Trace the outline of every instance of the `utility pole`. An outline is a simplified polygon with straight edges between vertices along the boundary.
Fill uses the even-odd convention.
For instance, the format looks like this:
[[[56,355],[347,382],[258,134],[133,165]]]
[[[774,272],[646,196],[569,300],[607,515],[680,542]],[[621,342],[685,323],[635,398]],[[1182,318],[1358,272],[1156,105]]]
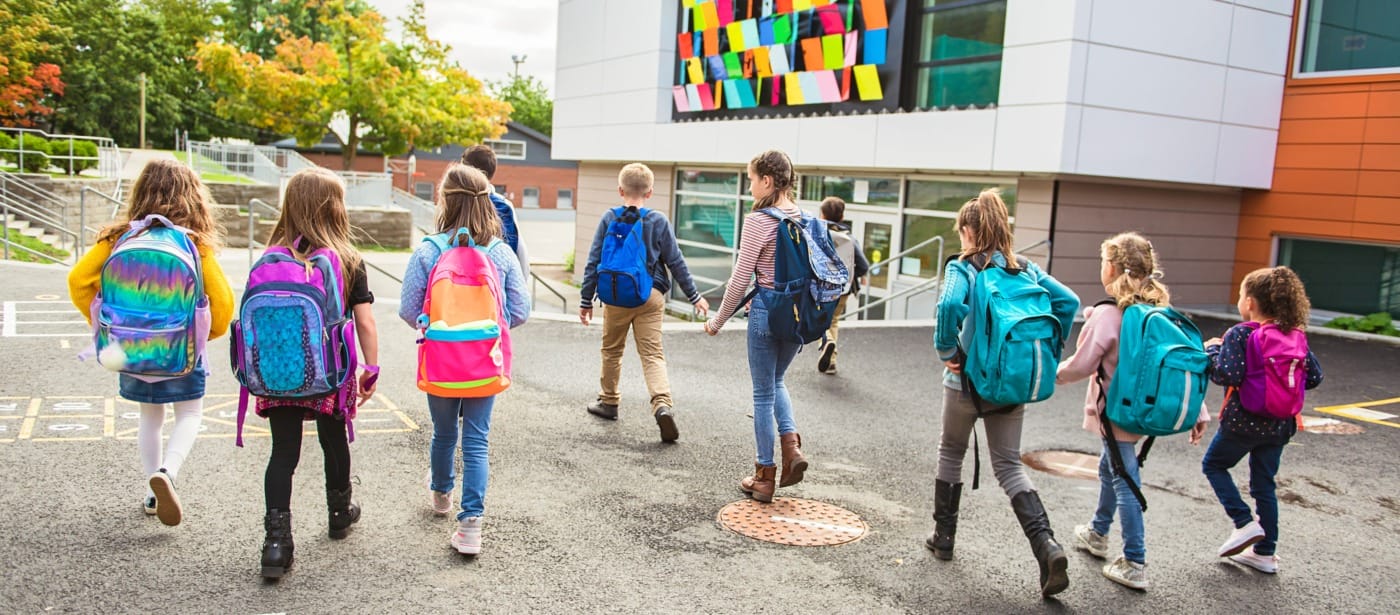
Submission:
[[[139,133],[139,149],[145,149],[146,139],[145,120],[146,122],[146,75],[143,71],[139,76],[140,98]]]
[[[512,55],[511,58],[515,65],[515,78],[518,79],[519,75],[519,68],[520,64],[524,63],[528,56],[524,54],[520,54],[518,55]]]

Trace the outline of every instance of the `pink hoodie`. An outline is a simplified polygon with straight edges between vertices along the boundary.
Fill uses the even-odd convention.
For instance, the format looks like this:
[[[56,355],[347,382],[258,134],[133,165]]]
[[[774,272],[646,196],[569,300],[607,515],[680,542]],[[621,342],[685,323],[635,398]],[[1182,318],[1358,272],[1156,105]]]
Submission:
[[[1115,305],[1106,304],[1084,308],[1085,321],[1079,336],[1075,354],[1061,362],[1057,370],[1056,384],[1067,384],[1090,378],[1084,406],[1083,428],[1097,436],[1102,435],[1099,417],[1102,409],[1099,403],[1100,393],[1100,384],[1096,375],[1101,364],[1106,375],[1101,383],[1104,388],[1109,387],[1119,359],[1118,343],[1123,311]],[[1128,432],[1115,424],[1114,429],[1115,438],[1121,442],[1137,442],[1143,435]],[[1197,422],[1209,421],[1209,411],[1203,402]]]

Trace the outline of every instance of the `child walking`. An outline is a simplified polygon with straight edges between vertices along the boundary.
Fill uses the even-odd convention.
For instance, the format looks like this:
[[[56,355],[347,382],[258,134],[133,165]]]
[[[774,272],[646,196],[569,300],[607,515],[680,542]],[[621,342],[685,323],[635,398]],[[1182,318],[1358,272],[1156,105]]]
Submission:
[[[1113,445],[1118,448],[1127,477],[1116,476],[1112,469],[1112,455],[1101,418],[1105,412],[1103,392],[1108,390],[1119,361],[1119,338],[1124,309],[1132,305],[1170,306],[1170,291],[1160,280],[1162,274],[1155,250],[1147,239],[1135,232],[1118,234],[1102,243],[1100,280],[1110,300],[1085,309],[1085,322],[1080,333],[1075,354],[1061,362],[1057,371],[1057,383],[1066,384],[1091,378],[1084,404],[1083,428],[1103,440],[1098,471],[1100,484],[1098,505],[1090,524],[1075,526],[1075,546],[1101,559],[1108,556],[1108,535],[1116,511],[1120,519],[1123,539],[1123,554],[1102,568],[1102,574],[1109,579],[1134,589],[1147,589],[1150,585],[1146,570],[1145,533],[1142,508],[1127,481],[1141,484],[1135,446],[1144,436],[1113,425]],[[1204,404],[1189,437],[1192,444],[1199,443],[1209,418]]]
[[[1206,349],[1212,360],[1211,381],[1227,387],[1219,428],[1202,461],[1202,469],[1235,528],[1218,551],[1220,556],[1269,574],[1277,573],[1278,509],[1275,480],[1284,448],[1297,430],[1296,417],[1302,406],[1303,391],[1318,387],[1324,376],[1315,355],[1308,348],[1303,330],[1309,319],[1310,303],[1301,279],[1288,267],[1258,269],[1246,275],[1240,287],[1237,307],[1244,322],[1231,327],[1223,337],[1206,341]],[[1252,513],[1232,479],[1230,470],[1248,455],[1250,471],[1250,493],[1256,503]],[[1290,371],[1274,382],[1264,364],[1266,358]],[[1304,378],[1298,378],[1297,369],[1302,368]],[[1266,356],[1280,349],[1279,356]]]
[[[372,309],[374,297],[369,288],[365,265],[352,242],[349,220],[344,201],[345,188],[341,179],[331,171],[316,168],[299,171],[288,180],[282,202],[282,212],[268,244],[285,249],[299,261],[306,262],[307,257],[321,248],[332,252],[340,259],[345,316],[352,319],[360,350],[360,373],[347,378],[341,393],[308,400],[257,399],[256,413],[269,421],[273,446],[265,474],[266,536],[262,551],[261,568],[263,577],[280,578],[292,566],[294,551],[290,509],[293,475],[300,459],[304,421],[314,421],[323,454],[330,538],[343,539],[360,516],[360,507],[352,500],[351,464],[346,421],[354,418],[357,405],[374,396],[378,374],[377,329]]]
[[[1045,509],[1021,462],[1020,443],[1025,410],[1024,404],[982,411],[964,386],[963,370],[973,328],[969,321],[971,291],[979,271],[994,266],[1019,268],[1048,293],[1052,315],[1060,322],[1060,329],[1067,338],[1079,301],[1075,294],[1032,262],[1018,257],[1012,251],[1013,240],[1008,211],[997,190],[986,190],[960,208],[955,224],[963,248],[959,257],[945,266],[944,285],[938,308],[935,347],[945,365],[942,422],[935,489],[935,529],[924,542],[939,559],[952,559],[962,483],[961,468],[978,418],[983,420],[994,473],[1011,503],[1040,567],[1040,584],[1043,597],[1059,593],[1068,587],[1067,560],[1055,538]]]
[[[708,334],[714,337],[742,305],[751,280],[757,291],[749,305],[747,343],[754,402],[753,422],[756,448],[754,474],[740,480],[739,489],[758,502],[771,502],[777,487],[792,486],[801,481],[809,464],[801,448],[801,437],[796,428],[792,403],[785,382],[785,372],[801,348],[800,344],[782,340],[772,334],[769,324],[769,302],[776,300],[775,281],[777,234],[782,225],[780,217],[804,224],[811,216],[802,212],[794,202],[796,174],[790,159],[783,151],[769,150],[758,155],[747,165],[751,193],[755,199],[752,211],[745,217],[741,233],[739,254],[719,310],[704,326]],[[775,436],[780,441],[782,469],[780,476],[773,457]]]
[[[110,305],[124,296],[130,306],[153,312],[187,289],[202,287],[205,296],[192,298],[208,307],[208,332],[194,331],[196,347],[202,348],[209,338],[219,338],[227,332],[233,309],[233,293],[214,254],[220,246],[218,227],[213,218],[204,186],[191,169],[172,160],[157,160],[147,164],[134,184],[124,219],[101,230],[94,245],[73,268],[68,277],[69,293],[74,306],[92,322],[94,300],[101,294]],[[143,510],[171,527],[180,523],[184,514],[173,484],[191,450],[201,423],[206,384],[206,357],[201,355],[186,376],[156,381],[124,373],[119,374],[119,393],[123,399],[139,403],[138,446],[143,474],[149,485],[142,502]],[[202,280],[187,280],[172,271],[143,276],[127,288],[121,288],[120,279],[104,289],[104,268],[120,240],[136,237],[146,231],[134,231],[132,227],[154,222],[149,216],[157,216],[186,230],[196,249],[196,268]],[[168,403],[174,408],[175,422],[163,451],[160,440]],[[115,271],[114,277],[133,272]]]
[[[504,305],[490,308],[492,312],[504,311],[510,329],[525,323],[532,307],[516,256],[503,238],[501,222],[492,205],[490,183],[480,171],[464,165],[452,165],[445,174],[438,192],[437,235],[426,239],[414,252],[405,272],[399,315],[410,326],[421,329],[431,273],[459,229],[464,229],[474,245],[484,250],[497,276],[497,288],[504,290]],[[451,493],[455,484],[454,450],[460,438],[463,471],[458,526],[448,543],[461,554],[476,555],[481,551],[484,498],[488,482],[488,438],[495,397],[444,397],[428,393],[427,398],[434,429],[430,447],[429,504],[436,515],[446,515],[452,510]]]
[[[669,272],[701,316],[708,314],[709,304],[697,291],[668,220],[663,213],[644,207],[653,194],[654,174],[645,164],[633,163],[623,167],[618,178],[618,191],[624,204],[604,213],[595,232],[582,282],[579,316],[582,324],[589,325],[593,314],[593,300],[596,295],[604,304],[601,378],[598,399],[585,408],[591,414],[609,420],[617,420],[620,398],[621,364],[629,329],[635,340],[650,398],[650,407],[663,442],[675,442],[679,437],[663,346],[661,325],[665,314],[666,297],[672,288]]]
[[[837,345],[839,321],[846,310],[847,300],[853,295],[858,295],[862,283],[869,270],[869,264],[858,242],[851,235],[851,228],[843,223],[846,202],[838,197],[831,196],[823,200],[819,208],[821,220],[825,223],[837,253],[851,275],[849,285],[839,299],[831,325],[827,333],[819,358],[817,368],[819,372],[830,375],[837,374],[837,359],[839,352]]]
[[[490,191],[489,198],[500,220],[503,240],[517,257],[523,280],[530,280],[529,257],[523,240],[519,234],[512,204],[502,196],[496,193],[494,186],[490,183],[493,179],[497,168],[497,156],[491,147],[483,144],[479,144],[467,148],[461,157],[462,164],[480,171],[487,181]]]

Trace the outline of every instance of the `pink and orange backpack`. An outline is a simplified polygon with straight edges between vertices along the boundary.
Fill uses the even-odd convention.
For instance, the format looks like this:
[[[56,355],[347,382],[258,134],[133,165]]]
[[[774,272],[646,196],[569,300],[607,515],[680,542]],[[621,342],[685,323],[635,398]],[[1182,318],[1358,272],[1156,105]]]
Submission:
[[[497,239],[484,246],[476,245],[466,227],[451,233],[450,243],[447,234],[432,235],[424,239],[437,245],[441,253],[429,276],[425,300],[417,324],[420,331],[417,383],[421,391],[441,397],[460,398],[490,397],[510,388],[512,352],[502,280],[497,268],[487,255],[489,249],[501,242]]]

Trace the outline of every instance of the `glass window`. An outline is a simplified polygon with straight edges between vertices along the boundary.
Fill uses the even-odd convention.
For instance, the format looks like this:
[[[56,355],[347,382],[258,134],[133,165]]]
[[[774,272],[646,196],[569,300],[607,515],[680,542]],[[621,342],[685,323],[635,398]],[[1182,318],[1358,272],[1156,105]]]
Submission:
[[[522,207],[531,208],[538,208],[540,204],[540,189],[537,187],[526,187],[523,191],[523,196]]]
[[[513,140],[486,140],[482,143],[492,148],[498,159],[524,160],[526,157],[526,142]]]
[[[692,171],[682,170],[677,172],[676,191],[704,192],[734,196],[739,195],[739,183],[740,173],[731,172]]]
[[[736,246],[735,226],[737,215],[737,199],[733,197],[716,197],[680,194],[676,196],[675,231],[677,238],[707,244],[732,248]]]
[[[921,108],[976,105],[983,105],[998,102],[1002,52],[1007,6],[1006,0],[925,0],[919,21],[921,32],[914,91],[914,105]]]
[[[955,220],[951,217],[920,215],[906,215],[904,221],[903,242],[906,250],[934,237],[943,237],[942,243],[934,242],[902,257],[898,263],[893,263],[901,275],[930,278],[940,274],[942,267],[940,256],[945,259],[959,249],[959,240],[954,230]]]
[[[983,183],[931,181],[910,180],[906,208],[911,209],[948,212],[954,214],[969,200],[976,198],[982,190],[994,187],[1000,188],[1003,199],[1013,217],[1015,212],[1016,192],[1015,185],[1007,184],[991,185]]]
[[[569,209],[573,208],[573,189],[559,189],[557,199],[557,207],[561,209]]]
[[[1393,0],[1310,0],[1306,5],[1306,16],[1303,24],[1303,47],[1298,71],[1302,73],[1400,68],[1400,3]]]
[[[1295,239],[1280,239],[1279,244],[1279,264],[1291,267],[1303,281],[1313,307],[1317,309],[1363,315],[1379,312],[1389,312],[1394,318],[1400,318],[1400,247]]]
[[[831,196],[839,197],[848,204],[898,207],[900,183],[899,179],[883,178],[805,175],[801,178],[799,196],[800,200],[819,201]]]
[[[679,246],[688,268],[694,279],[697,289],[703,292],[728,280],[733,268],[734,254],[728,251],[707,248],[680,242]],[[717,298],[722,298],[723,289],[704,295],[713,303]],[[714,303],[716,310],[719,303]]]

